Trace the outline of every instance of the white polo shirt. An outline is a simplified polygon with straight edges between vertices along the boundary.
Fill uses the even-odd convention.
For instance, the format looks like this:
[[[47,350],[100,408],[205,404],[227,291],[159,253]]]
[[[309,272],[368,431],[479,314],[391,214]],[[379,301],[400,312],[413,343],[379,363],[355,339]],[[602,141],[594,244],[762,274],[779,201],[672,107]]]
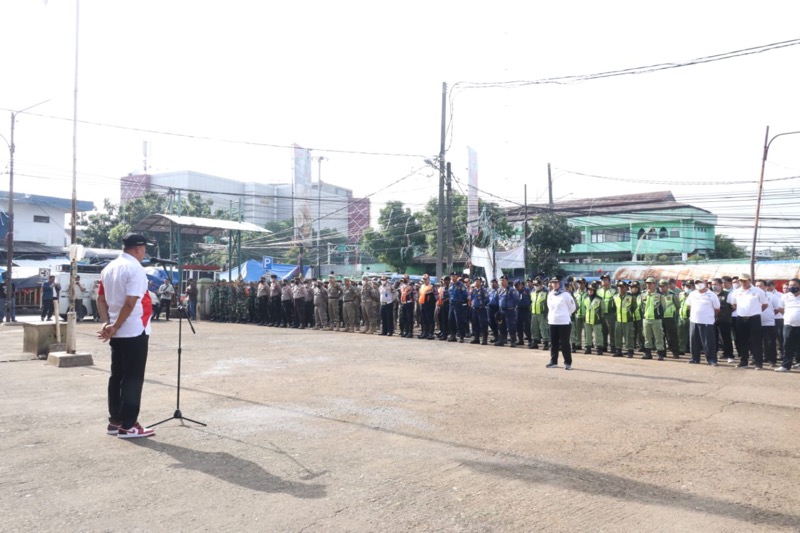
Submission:
[[[736,304],[736,310],[739,317],[746,318],[753,316],[760,315],[762,311],[762,304],[767,304],[768,302],[765,292],[754,286],[746,290],[741,287],[731,292],[729,299],[730,304]]]
[[[548,313],[548,323],[554,325],[563,325],[570,324],[571,315],[575,312],[576,308],[575,298],[569,292],[562,290],[549,292],[547,297]]]
[[[694,290],[688,295],[686,303],[690,308],[690,322],[700,324],[712,325],[715,324],[715,314],[714,310],[720,310],[720,302],[718,296],[714,292],[707,290],[701,293],[699,290]]]
[[[109,309],[109,322],[114,325],[128,295],[138,297],[136,304],[125,322],[115,331],[114,338],[126,338],[137,337],[143,333],[150,334],[151,330],[150,319],[152,312],[152,304],[148,290],[148,284],[145,270],[134,257],[122,251],[118,258],[110,262],[101,272],[101,284],[99,292],[104,295]]]
[[[784,326],[800,327],[800,292],[796,295],[788,291],[781,296],[781,306],[784,310]]]
[[[761,326],[775,326],[775,319],[777,318],[775,310],[781,306],[780,298],[775,293],[765,292],[767,298],[768,304],[767,308],[761,313]]]
[[[782,308],[780,304],[781,298],[784,294],[782,292],[775,290],[767,291],[767,297],[777,297],[777,302],[775,305],[775,309]],[[774,314],[775,320],[783,319],[783,314],[776,311]]]

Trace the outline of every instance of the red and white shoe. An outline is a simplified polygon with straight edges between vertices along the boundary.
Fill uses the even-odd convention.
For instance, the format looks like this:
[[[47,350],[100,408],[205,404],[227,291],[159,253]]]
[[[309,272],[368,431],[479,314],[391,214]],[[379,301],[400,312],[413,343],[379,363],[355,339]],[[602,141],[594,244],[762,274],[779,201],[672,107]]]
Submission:
[[[118,436],[119,429],[121,428],[121,424],[110,422],[109,422],[107,426],[107,435],[116,436]]]
[[[143,428],[137,421],[132,427],[127,429],[120,427],[118,431],[118,437],[123,439],[140,438],[154,436],[155,434],[155,429]]]

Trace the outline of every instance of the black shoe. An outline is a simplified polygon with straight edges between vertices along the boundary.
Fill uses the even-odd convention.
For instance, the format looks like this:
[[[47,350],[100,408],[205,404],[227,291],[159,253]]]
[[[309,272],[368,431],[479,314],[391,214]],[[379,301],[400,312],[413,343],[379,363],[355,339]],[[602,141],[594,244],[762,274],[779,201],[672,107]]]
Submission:
[[[488,338],[487,340],[488,335],[484,335],[482,338],[481,343],[481,345],[487,345],[488,343]]]
[[[592,350],[590,349],[586,349],[582,352],[585,354],[590,355],[592,352]]]
[[[480,342],[480,340],[478,336],[476,335],[473,339],[469,344],[473,344],[473,345],[481,343]],[[463,338],[462,341],[463,343]]]

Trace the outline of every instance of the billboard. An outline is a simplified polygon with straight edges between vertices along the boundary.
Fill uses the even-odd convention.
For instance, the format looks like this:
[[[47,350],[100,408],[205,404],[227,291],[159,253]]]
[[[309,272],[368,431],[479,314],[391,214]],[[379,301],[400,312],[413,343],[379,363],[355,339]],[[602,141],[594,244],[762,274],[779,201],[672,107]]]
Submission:
[[[310,150],[306,149],[294,144],[293,149],[294,170],[293,181],[293,211],[294,231],[295,239],[306,241],[311,241],[313,230],[310,200],[312,194],[311,179],[311,157]]]
[[[475,150],[468,146],[468,203],[467,216],[468,234],[473,237],[477,236],[479,231],[479,226],[478,222],[479,214],[478,187],[478,173],[477,154]]]

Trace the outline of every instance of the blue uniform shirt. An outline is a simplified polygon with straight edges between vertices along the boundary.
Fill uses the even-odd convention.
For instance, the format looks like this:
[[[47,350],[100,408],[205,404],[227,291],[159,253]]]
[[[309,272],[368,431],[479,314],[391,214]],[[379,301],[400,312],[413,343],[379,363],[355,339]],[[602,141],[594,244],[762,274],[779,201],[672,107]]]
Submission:
[[[482,309],[489,305],[490,299],[489,293],[484,286],[479,289],[475,288],[472,292],[471,297],[471,301],[473,309]]]
[[[522,307],[531,307],[531,296],[530,291],[527,287],[523,287],[519,292],[520,297],[519,306]]]
[[[489,302],[489,306],[492,307],[492,306],[497,307],[499,306],[499,290],[497,289],[489,289],[488,292]]]
[[[519,305],[520,296],[518,291],[512,287],[507,288],[509,289],[501,289],[499,298],[500,308],[503,309],[508,309],[515,308]]]
[[[461,280],[460,280],[450,285],[449,290],[450,301],[454,304],[462,304],[467,302],[468,298],[468,289]]]

